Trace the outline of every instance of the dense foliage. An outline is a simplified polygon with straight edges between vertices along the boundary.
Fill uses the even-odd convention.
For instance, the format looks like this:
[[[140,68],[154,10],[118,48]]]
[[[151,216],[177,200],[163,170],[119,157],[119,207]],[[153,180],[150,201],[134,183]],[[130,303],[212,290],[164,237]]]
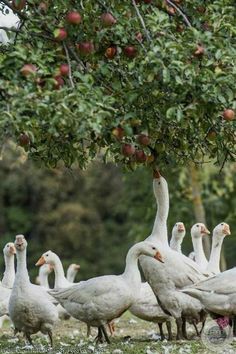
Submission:
[[[1,47],[0,62],[0,139],[11,136],[28,150],[31,157],[54,167],[62,159],[67,167],[77,160],[82,168],[100,152],[105,159],[124,163],[127,167],[133,169],[139,163],[170,164],[174,162],[183,163],[190,160],[200,163],[209,159],[223,163],[227,160],[235,160],[235,128],[234,111],[236,107],[235,92],[236,71],[235,67],[236,53],[235,0],[204,1],[200,0],[183,0],[121,1],[111,0],[67,1],[57,0],[53,1],[17,0],[10,2],[1,0],[2,12],[6,11],[6,4],[13,5],[21,20],[20,26],[13,31],[7,31],[13,43]],[[78,11],[82,19],[73,25],[66,17],[71,10]],[[140,142],[139,134],[147,134],[148,142]],[[124,147],[124,143],[134,145],[136,150]],[[110,20],[104,20],[104,14],[111,14]],[[64,73],[59,67],[64,63]],[[231,110],[228,115],[223,112]]]

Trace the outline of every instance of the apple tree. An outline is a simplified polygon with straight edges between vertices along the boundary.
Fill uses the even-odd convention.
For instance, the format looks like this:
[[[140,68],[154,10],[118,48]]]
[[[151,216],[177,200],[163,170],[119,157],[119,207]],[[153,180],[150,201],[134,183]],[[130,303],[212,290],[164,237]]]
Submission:
[[[1,142],[10,137],[25,148],[31,157],[53,167],[61,160],[68,166],[77,161],[82,168],[91,160],[100,154],[105,160],[118,162],[131,169],[141,164],[184,164],[190,161],[201,163],[212,160],[223,166],[227,160],[236,160],[236,122],[235,118],[236,102],[236,9],[234,0],[129,0],[125,1],[109,0],[83,0],[79,1],[47,0],[43,1],[31,0],[0,0],[0,10],[4,15],[9,7],[20,19],[18,27],[5,29],[10,40],[8,44],[0,46],[0,130]]]

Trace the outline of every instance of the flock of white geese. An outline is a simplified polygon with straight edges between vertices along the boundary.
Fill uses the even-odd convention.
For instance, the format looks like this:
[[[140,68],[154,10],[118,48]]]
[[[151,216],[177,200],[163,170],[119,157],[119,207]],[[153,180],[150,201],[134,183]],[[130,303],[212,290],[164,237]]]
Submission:
[[[27,242],[23,235],[17,235],[14,243],[8,243],[4,248],[5,270],[0,287],[0,314],[2,320],[8,315],[16,332],[22,332],[31,344],[31,335],[40,331],[49,336],[51,345],[53,344],[52,335],[53,327],[59,318],[67,318],[71,316],[87,324],[89,335],[91,327],[98,327],[98,333],[96,340],[100,342],[110,342],[107,330],[113,335],[114,329],[114,320],[128,310],[134,315],[144,320],[158,323],[161,339],[164,339],[163,324],[167,325],[168,339],[172,340],[171,320],[175,318],[177,329],[176,339],[187,338],[186,322],[193,324],[198,335],[200,331],[197,326],[201,321],[201,330],[208,314],[215,318],[227,315],[231,320],[236,314],[236,267],[221,273],[219,268],[221,247],[225,236],[230,234],[229,225],[223,222],[216,226],[213,231],[211,255],[209,261],[205,257],[201,238],[210,233],[204,224],[198,223],[191,228],[191,234],[194,252],[194,260],[182,254],[181,245],[186,232],[183,222],[176,223],[173,228],[170,244],[168,242],[167,221],[169,210],[169,201],[168,184],[158,171],[154,171],[153,187],[157,205],[157,212],[152,232],[150,236],[130,248],[126,257],[126,263],[124,271],[121,275],[109,275],[92,278],[86,281],[73,282],[79,266],[74,264],[69,267],[66,278],[60,258],[53,251],[46,251],[35,265],[40,266],[38,285],[31,283],[27,268]],[[49,289],[48,275],[53,269],[55,273],[54,289]],[[138,262],[147,281],[142,283]],[[16,253],[17,267],[15,275],[14,259]]]

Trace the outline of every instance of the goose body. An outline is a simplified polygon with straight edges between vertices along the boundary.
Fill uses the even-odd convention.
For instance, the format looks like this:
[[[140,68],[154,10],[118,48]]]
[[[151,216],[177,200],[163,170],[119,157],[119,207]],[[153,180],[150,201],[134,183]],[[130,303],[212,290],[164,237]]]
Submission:
[[[160,255],[155,246],[149,243],[141,242],[132,247],[129,251],[126,258],[126,265],[124,273],[120,275],[109,275],[97,277],[79,283],[69,288],[49,291],[69,313],[74,317],[84,322],[88,325],[98,327],[98,338],[102,338],[103,334],[108,342],[109,341],[106,333],[105,326],[107,323],[120,316],[131,306],[140,290],[141,282],[141,276],[139,272],[137,262],[141,253],[161,260]]]
[[[57,309],[53,304],[50,297],[47,293],[45,289],[30,282],[26,262],[26,253],[27,243],[23,235],[16,235],[15,245],[17,254],[17,272],[9,302],[9,311],[10,317],[14,325],[16,331],[22,331],[30,342],[31,344],[31,335],[40,331],[45,334],[49,335],[52,345],[52,329],[58,318]]]

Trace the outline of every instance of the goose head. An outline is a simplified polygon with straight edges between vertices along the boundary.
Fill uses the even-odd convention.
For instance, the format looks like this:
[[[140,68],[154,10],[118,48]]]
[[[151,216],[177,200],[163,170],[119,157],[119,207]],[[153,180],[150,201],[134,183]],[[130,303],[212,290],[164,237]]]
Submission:
[[[191,229],[191,236],[194,238],[201,238],[202,236],[210,234],[210,232],[203,223],[197,223],[193,225]]]
[[[160,173],[158,170],[154,170],[153,173],[154,192],[156,199],[158,199],[158,201],[161,197],[165,196],[166,193],[168,193],[168,186],[167,182],[163,176],[162,177]]]
[[[10,242],[8,243],[7,243],[3,249],[3,252],[5,256],[10,257],[15,255],[16,253],[16,249],[14,245],[14,243]]]
[[[44,264],[40,267],[39,272],[39,274],[45,276],[49,275],[53,270],[53,267],[49,264]]]
[[[145,241],[144,241],[135,245],[135,247],[138,247],[138,250],[140,255],[144,255],[152,257],[159,261],[159,262],[164,263],[162,256],[160,252],[157,247],[153,244],[149,242]]]
[[[174,226],[172,230],[172,236],[177,240],[179,240],[183,239],[186,233],[185,226],[183,222],[177,222]]]
[[[67,272],[70,273],[77,273],[79,271],[80,267],[80,265],[78,264],[70,264],[70,266],[68,268]]]
[[[20,252],[25,250],[27,246],[27,241],[25,239],[24,235],[16,235],[16,238],[14,244],[16,251],[20,251]]]
[[[39,258],[35,265],[37,266],[41,266],[45,264],[50,264],[53,268],[57,262],[59,258],[55,253],[50,250],[46,252]]]
[[[226,223],[223,222],[219,224],[214,228],[213,233],[213,237],[218,239],[222,239],[220,238],[227,236],[225,235],[230,235],[231,233],[229,225]]]

